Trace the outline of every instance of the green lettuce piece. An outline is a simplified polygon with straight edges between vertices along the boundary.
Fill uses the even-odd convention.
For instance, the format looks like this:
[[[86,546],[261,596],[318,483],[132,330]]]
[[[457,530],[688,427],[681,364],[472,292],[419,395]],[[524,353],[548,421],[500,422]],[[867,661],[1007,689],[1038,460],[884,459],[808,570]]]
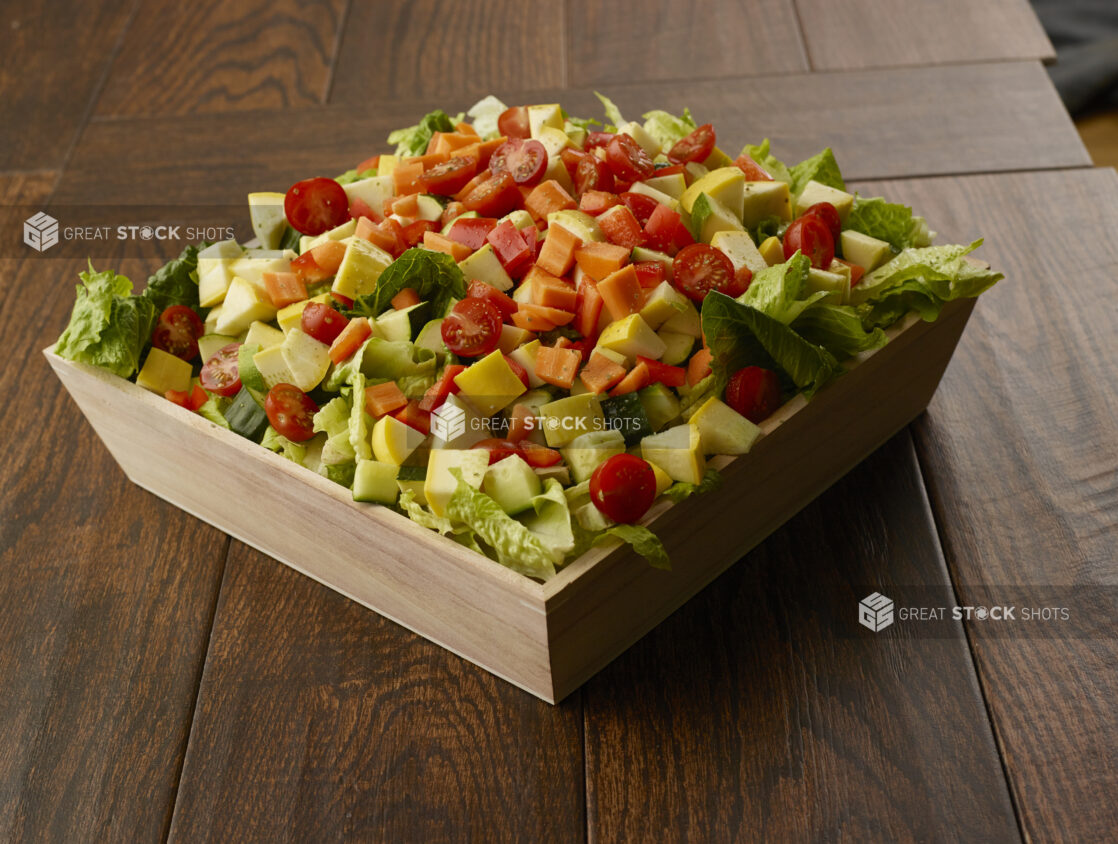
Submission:
[[[371,442],[370,438],[372,421],[365,409],[365,393],[366,381],[365,376],[358,370],[353,375],[350,383],[352,387],[351,401],[352,405],[349,416],[348,423],[349,440],[354,452],[356,459],[371,460],[372,456]]]
[[[80,274],[81,284],[76,289],[76,299],[68,326],[59,338],[55,351],[61,357],[103,368],[123,378],[129,378],[139,370],[143,351],[149,340],[157,313],[155,305],[150,298],[132,295],[132,281],[110,270],[97,273],[90,264],[88,270]]]
[[[756,273],[746,292],[739,297],[738,301],[754,308],[787,325],[812,302],[822,297],[814,296],[809,299],[802,299],[811,267],[809,259],[798,251],[786,262],[768,267]]]
[[[581,118],[570,115],[562,111],[565,123],[580,129],[587,131],[591,131],[593,126],[601,126],[602,122],[596,119],[590,118]],[[565,126],[565,130],[569,133],[569,129]]]
[[[348,488],[352,488],[356,469],[356,464],[351,461],[347,462],[332,464],[327,464],[322,467],[321,473],[330,480],[343,486]]]
[[[722,476],[718,471],[712,468],[707,468],[700,483],[696,485],[684,482],[677,482],[662,493],[673,501],[678,503],[694,494],[702,494],[716,490],[722,484]]]
[[[896,253],[910,247],[930,247],[935,234],[929,231],[925,218],[914,215],[910,207],[901,204],[889,203],[882,197],[864,198],[856,195],[852,208],[845,223],[845,227],[889,243]]]
[[[406,489],[401,492],[398,501],[398,505],[409,518],[421,526],[438,532],[445,535],[450,533],[454,530],[455,526],[450,519],[436,515],[416,501],[414,490]]]
[[[545,480],[542,492],[531,499],[532,509],[519,516],[518,520],[558,556],[556,563],[575,547],[575,537],[572,526],[572,519],[566,495],[562,486],[557,480],[551,478]]]
[[[771,215],[760,220],[755,227],[748,229],[750,235],[756,244],[762,243],[768,238],[774,236],[779,236],[784,225],[784,221],[775,215]]]
[[[470,107],[466,113],[471,118],[474,129],[484,140],[489,140],[500,136],[498,125],[498,120],[500,116],[508,107],[501,101],[493,95],[488,95]]]
[[[665,111],[659,110],[652,110],[642,115],[645,120],[644,128],[660,145],[665,152],[697,128],[696,124],[686,107],[681,116],[677,117]]]
[[[695,200],[690,213],[687,218],[689,225],[689,229],[694,239],[698,242],[702,242],[702,230],[706,220],[713,212],[713,206],[710,198],[705,192],[700,194]]]
[[[562,554],[558,557],[533,533],[523,524],[508,516],[494,500],[465,482],[459,469],[450,469],[459,482],[447,506],[447,515],[453,521],[462,523],[471,529],[494,550],[499,563],[528,576],[546,580],[555,575],[555,563],[562,559]]]
[[[454,128],[454,121],[443,110],[438,109],[425,115],[417,125],[396,130],[390,133],[387,139],[388,144],[396,144],[395,154],[399,156],[415,156],[424,154],[432,137],[435,132],[452,132]]]
[[[328,437],[334,437],[344,432],[348,435],[349,430],[350,404],[345,398],[338,396],[320,408],[313,418],[312,423],[314,432],[325,432]]]
[[[355,167],[334,178],[338,183],[344,185],[377,175],[377,169],[369,169],[359,172]]]
[[[356,353],[340,365],[333,366],[322,383],[320,388],[329,392],[337,392],[344,386],[352,383],[356,372],[361,372],[366,377],[366,386],[390,380],[401,381],[407,378],[425,379],[434,376],[437,365],[435,353],[429,349],[418,347],[409,341],[390,341],[379,338],[369,338]]]
[[[686,384],[677,389],[680,393],[680,411],[683,421],[689,421],[693,414],[712,396],[720,396],[726,384],[727,373],[713,371],[690,388]]]
[[[835,375],[839,369],[838,362],[830,352],[803,339],[790,327],[754,307],[739,302],[715,291],[707,295],[702,308],[702,328],[713,356],[711,371],[720,387],[728,374],[749,365],[780,370],[809,398]]]
[[[179,257],[167,263],[148,279],[147,286],[142,295],[151,301],[157,314],[174,305],[184,305],[197,309],[199,304],[197,275],[196,274],[199,247],[191,245],[184,248]]]
[[[433,371],[430,373],[400,376],[397,380],[398,386],[407,398],[418,400],[422,398],[428,390],[434,385],[436,378]]]
[[[595,91],[595,95],[603,105],[606,117],[609,122],[605,125],[604,130],[608,132],[616,132],[619,127],[627,123],[617,106],[610,99],[599,92]]]
[[[801,193],[808,182],[814,180],[830,187],[845,191],[845,183],[831,149],[827,147],[821,152],[793,166],[790,171],[792,178],[790,189],[793,194],[797,196]]]
[[[207,391],[207,401],[196,411],[199,415],[225,429],[230,430],[230,426],[224,414],[225,410],[232,402],[231,398],[219,396]]]
[[[265,432],[261,442],[262,446],[269,450],[280,454],[287,459],[299,465],[304,465],[307,449],[303,444],[292,441],[278,433],[270,424]]]
[[[348,315],[376,317],[389,308],[394,297],[405,288],[413,288],[422,300],[430,301],[435,317],[443,315],[452,302],[466,297],[466,281],[456,262],[449,255],[413,246],[388,266],[378,279],[374,292],[359,297]]]
[[[818,303],[806,309],[792,322],[792,326],[806,341],[825,348],[840,360],[866,350],[880,348],[886,344],[888,338],[880,327],[865,327],[860,313],[853,306]]]
[[[794,180],[787,166],[770,153],[770,141],[766,137],[760,145],[746,145],[741,152],[749,156],[767,173],[775,180],[787,182],[790,186]]]
[[[602,539],[609,538],[615,538],[630,545],[636,553],[644,558],[652,567],[665,570],[671,569],[669,556],[660,539],[647,527],[640,525],[619,524],[608,528],[602,532]]]

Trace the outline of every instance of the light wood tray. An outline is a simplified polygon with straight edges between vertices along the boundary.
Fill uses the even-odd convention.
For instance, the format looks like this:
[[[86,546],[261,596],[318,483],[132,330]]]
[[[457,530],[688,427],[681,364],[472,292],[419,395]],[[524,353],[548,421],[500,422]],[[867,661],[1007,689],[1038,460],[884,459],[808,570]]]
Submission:
[[[613,543],[596,548],[566,566],[546,585],[530,580],[383,507],[354,502],[344,488],[110,373],[45,352],[50,365],[130,480],[227,533],[551,703],[558,702],[610,662],[919,414],[929,403],[975,304],[970,299],[949,303],[935,323],[925,323],[912,313],[887,332],[891,341],[881,349],[861,355],[842,376],[808,402],[798,395],[763,424],[764,435],[747,456],[712,461],[723,473],[721,489],[674,504],[664,500],[651,511],[652,526],[671,554],[672,571],[655,570],[626,547]]]

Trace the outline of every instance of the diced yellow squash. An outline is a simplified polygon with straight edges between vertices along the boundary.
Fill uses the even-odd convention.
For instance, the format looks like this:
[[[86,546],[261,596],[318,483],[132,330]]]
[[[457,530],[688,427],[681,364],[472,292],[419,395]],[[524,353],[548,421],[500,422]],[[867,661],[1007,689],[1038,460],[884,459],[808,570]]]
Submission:
[[[766,218],[774,216],[783,221],[790,221],[792,217],[791,197],[788,184],[781,181],[749,181],[744,183],[742,223],[745,227],[752,228]]]
[[[496,350],[471,365],[454,379],[461,392],[479,412],[486,416],[491,416],[509,405],[527,389],[508,364],[500,350]]]
[[[371,437],[371,444],[374,457],[379,461],[399,466],[422,444],[425,438],[421,432],[387,414],[374,424]]]
[[[743,199],[746,184],[743,171],[735,166],[713,169],[689,186],[679,198],[685,212],[690,213],[700,194],[705,193],[712,199],[722,204],[740,220],[742,219]]]
[[[658,360],[666,349],[665,344],[639,314],[631,314],[623,319],[611,323],[601,334],[598,345],[604,348],[613,350],[625,355],[628,359],[634,360],[638,355]]]
[[[758,250],[766,262],[769,267],[784,262],[785,259],[781,240],[775,236],[770,236],[763,241]]]
[[[457,487],[458,482],[450,470],[456,468],[461,471],[464,482],[475,489],[480,489],[489,464],[489,452],[483,449],[431,449],[424,488],[428,506],[437,516],[445,516],[447,506]]]
[[[562,398],[540,406],[540,417],[547,445],[554,448],[559,448],[567,445],[578,436],[591,431],[601,431],[606,429],[604,414],[598,394],[586,393]]]
[[[768,263],[757,248],[748,232],[742,230],[734,231],[725,230],[714,234],[710,241],[711,245],[723,252],[730,260],[736,271],[745,267],[755,274],[768,267]]]
[[[457,264],[467,282],[471,280],[480,280],[502,292],[509,290],[513,287],[513,281],[505,270],[490,244],[486,243],[479,249]]]
[[[266,323],[259,321],[255,321],[250,325],[244,341],[245,346],[258,345],[262,349],[267,349],[280,344],[284,341],[285,336],[282,331]]]
[[[254,321],[270,322],[276,315],[277,311],[265,294],[258,288],[243,278],[234,277],[226,294],[222,307],[222,313],[215,327],[216,333],[235,336],[245,332]]]
[[[381,274],[392,262],[392,256],[373,244],[361,238],[355,238],[347,244],[346,251],[331,288],[332,292],[354,299],[375,290],[377,280]]]
[[[796,201],[796,214],[800,215],[810,207],[818,203],[827,202],[833,205],[838,213],[841,222],[845,223],[854,203],[854,196],[846,192],[823,184],[811,179],[803,188]]]
[[[738,413],[716,397],[712,396],[689,418],[689,424],[699,430],[704,454],[738,455],[747,453],[761,435],[761,429],[755,424]]]
[[[167,352],[153,346],[137,376],[137,385],[162,396],[167,390],[186,391],[190,389],[192,370],[191,364]]]
[[[283,344],[279,347],[282,351],[283,358],[294,379],[291,383],[306,392],[317,386],[325,376],[331,362],[329,355],[329,346],[304,333],[300,328],[293,328],[287,335]]]
[[[258,352],[253,357],[253,362],[260,374],[268,390],[280,383],[293,384],[295,377],[291,372],[284,358],[282,344]]]
[[[691,424],[686,424],[670,428],[658,434],[654,434],[644,438],[641,442],[642,458],[659,466],[675,481],[696,484],[701,482],[705,469],[705,464],[700,433],[697,427]]]

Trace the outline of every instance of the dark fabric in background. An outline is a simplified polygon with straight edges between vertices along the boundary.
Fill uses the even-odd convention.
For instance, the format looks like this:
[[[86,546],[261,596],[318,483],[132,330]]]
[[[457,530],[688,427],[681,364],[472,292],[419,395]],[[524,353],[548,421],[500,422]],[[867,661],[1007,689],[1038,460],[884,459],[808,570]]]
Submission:
[[[1032,4],[1057,52],[1057,63],[1048,69],[1066,107],[1076,117],[1092,111],[1118,108],[1118,0],[1032,0]]]

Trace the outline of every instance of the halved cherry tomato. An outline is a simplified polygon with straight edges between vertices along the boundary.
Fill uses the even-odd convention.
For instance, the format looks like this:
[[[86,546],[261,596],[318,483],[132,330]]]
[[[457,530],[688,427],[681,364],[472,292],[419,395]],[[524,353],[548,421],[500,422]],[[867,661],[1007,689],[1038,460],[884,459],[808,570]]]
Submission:
[[[632,192],[625,192],[620,195],[621,200],[630,210],[643,228],[647,225],[652,215],[661,204],[654,199],[646,195]]]
[[[781,404],[779,380],[775,372],[756,366],[749,366],[735,372],[730,378],[725,391],[726,403],[737,412],[756,424],[762,421],[773,413]]]
[[[590,152],[597,148],[606,148],[615,135],[614,133],[599,131],[589,131],[583,145],[584,150]]]
[[[655,168],[651,158],[636,142],[632,137],[626,134],[620,134],[614,136],[609,142],[607,148],[607,163],[617,178],[624,181],[631,182],[645,179],[653,175]]]
[[[320,177],[299,181],[289,188],[285,196],[284,208],[287,219],[293,228],[305,235],[316,236],[344,223],[349,219],[349,200],[342,186],[333,179]]]
[[[420,180],[426,192],[446,196],[452,196],[462,189],[476,174],[478,163],[476,157],[455,156],[443,163],[435,166],[425,172]]]
[[[729,259],[719,250],[707,244],[695,243],[681,250],[675,257],[673,264],[673,285],[693,301],[700,302],[714,289],[731,296],[735,287],[733,266]]]
[[[632,524],[640,520],[650,508],[656,496],[656,479],[651,465],[641,458],[631,454],[624,453],[612,456],[596,468],[590,479],[590,491],[591,499],[599,511],[615,522]]]
[[[323,281],[337,273],[346,251],[346,243],[329,239],[292,260],[291,269],[304,284],[312,284]]]
[[[169,390],[165,392],[165,398],[181,407],[191,411],[197,411],[207,401],[208,396],[204,389],[198,385],[194,385],[190,392],[185,391]]]
[[[508,138],[530,138],[530,127],[528,115],[528,110],[526,106],[516,106],[507,109],[498,117],[498,129],[500,133]]]
[[[679,174],[683,174],[686,172],[684,166],[681,164],[673,164],[675,165],[661,166],[657,166],[655,172],[655,176],[658,177]]]
[[[520,380],[524,385],[526,389],[530,389],[529,375],[525,367],[518,361],[508,355],[504,355],[505,360],[511,370]]]
[[[200,384],[206,391],[227,397],[235,395],[241,388],[238,358],[241,343],[232,343],[223,347],[210,358],[203,366],[200,373]]]
[[[347,319],[331,306],[317,302],[311,302],[303,310],[301,316],[301,327],[302,331],[317,340],[329,346],[342,332],[348,323]]]
[[[193,309],[185,305],[173,305],[162,311],[152,335],[152,345],[185,361],[191,361],[199,355],[199,349],[197,341],[204,333],[204,325],[201,319]]]
[[[476,298],[467,298],[458,302],[442,323],[441,334],[444,342],[452,353],[465,357],[478,357],[491,353],[497,346],[501,331],[501,313],[496,306],[485,300]]]
[[[785,258],[790,259],[798,250],[808,257],[812,267],[825,270],[831,263],[834,257],[834,240],[826,223],[817,216],[810,216],[802,216],[791,223],[784,234],[783,247]]]
[[[481,216],[494,217],[503,216],[512,210],[521,201],[521,195],[513,178],[507,171],[492,175],[489,179],[475,187],[461,200],[468,210],[475,211]]]
[[[749,155],[742,153],[733,163],[742,170],[745,176],[748,181],[772,181],[773,177],[756,163]]]
[[[590,154],[576,147],[565,147],[560,152],[560,158],[564,166],[572,180],[574,179],[578,164],[584,158]]]
[[[460,374],[466,370],[466,366],[459,364],[451,364],[446,366],[439,380],[427,390],[423,398],[419,403],[420,410],[430,413],[442,406],[448,396],[453,394],[457,394],[460,390],[454,379]]]
[[[354,299],[339,293],[331,291],[329,295],[340,307],[349,310],[353,308],[354,304]]]
[[[589,192],[612,192],[616,184],[612,172],[605,162],[593,155],[584,155],[578,162],[575,173],[572,177],[576,195],[580,197]]]
[[[838,242],[841,232],[841,221],[837,210],[833,204],[828,202],[821,202],[813,205],[806,209],[801,216],[806,216],[813,215],[817,217],[826,224],[832,236],[833,242]]]
[[[716,137],[712,125],[708,123],[698,127],[674,145],[668,153],[668,157],[671,162],[678,164],[704,161],[712,154],[716,141]]]
[[[496,227],[498,222],[495,218],[481,217],[458,217],[447,232],[447,238],[464,245],[475,251],[485,245],[488,233]]]
[[[296,386],[281,382],[270,389],[265,399],[265,412],[272,427],[281,435],[294,442],[302,442],[314,438],[313,417],[319,409],[313,400],[304,392]]]
[[[493,174],[509,173],[518,185],[534,186],[542,180],[548,164],[548,156],[546,148],[537,140],[512,137],[506,141],[493,152],[489,162],[489,168]]]
[[[469,282],[467,289],[467,298],[477,298],[488,302],[496,307],[501,313],[503,320],[507,320],[511,315],[517,311],[518,306],[517,302],[507,295],[485,282],[474,279]]]

